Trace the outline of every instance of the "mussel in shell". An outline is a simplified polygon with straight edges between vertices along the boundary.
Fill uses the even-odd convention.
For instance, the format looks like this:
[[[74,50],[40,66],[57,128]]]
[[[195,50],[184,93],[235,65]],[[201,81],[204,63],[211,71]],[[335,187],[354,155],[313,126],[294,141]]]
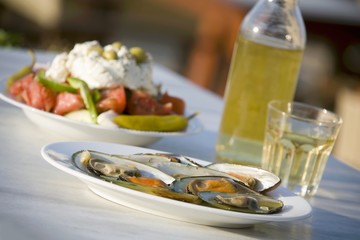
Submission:
[[[115,156],[106,154],[99,152],[88,150],[83,150],[73,154],[73,160],[76,166],[85,171],[94,175],[98,176],[102,176],[111,177],[117,179],[130,180],[134,181],[141,180],[140,178],[147,179],[150,181],[153,179],[158,179],[162,181],[167,185],[173,182],[174,178],[159,170],[151,166],[127,159],[119,158]]]
[[[200,192],[204,191],[217,192],[221,192],[234,193],[240,191],[237,186],[242,184],[237,183],[232,179],[226,177],[220,176],[197,176],[195,177],[185,177],[177,179],[170,185],[172,189],[177,192],[181,192],[190,193],[196,195]]]
[[[190,203],[199,204],[203,201],[196,195],[184,193],[179,193],[171,190],[171,189],[154,186],[148,186],[140,185],[136,183],[119,180],[104,176],[99,177],[106,181],[120,186],[139,191],[153,195],[167,198],[179,201]]]
[[[282,201],[274,199],[270,197],[263,195],[251,193],[234,193],[212,192],[199,192],[198,196],[204,201],[217,208],[234,211],[241,212],[250,213],[269,214],[278,212],[282,209],[284,205]]]
[[[202,177],[191,177],[176,179],[171,186],[174,191],[182,193],[190,193],[199,196],[202,200],[215,207],[235,211],[251,213],[274,213],[279,211],[282,209],[283,205],[282,201],[271,198],[250,189],[232,179],[222,177],[210,176]]]
[[[153,195],[164,197],[185,202],[198,204],[203,201],[198,196],[184,193],[178,193],[171,190],[168,185],[175,180],[174,178],[150,166],[134,161],[117,157],[99,152],[88,150],[85,150],[74,153],[72,158],[75,165],[81,169],[106,181],[120,186],[139,191]]]
[[[278,187],[281,183],[281,179],[276,175],[268,171],[259,168],[241,165],[237,164],[225,163],[216,163],[206,166],[208,168],[219,171],[224,172],[238,179],[243,182],[247,183],[250,188],[258,192],[263,193],[273,190]]]
[[[123,176],[135,177],[139,177],[142,176],[139,169],[133,165],[127,164],[122,164],[118,163],[116,164],[112,163],[99,159],[95,158],[91,158],[88,162],[87,168],[92,171],[99,174],[107,176],[119,178]]]

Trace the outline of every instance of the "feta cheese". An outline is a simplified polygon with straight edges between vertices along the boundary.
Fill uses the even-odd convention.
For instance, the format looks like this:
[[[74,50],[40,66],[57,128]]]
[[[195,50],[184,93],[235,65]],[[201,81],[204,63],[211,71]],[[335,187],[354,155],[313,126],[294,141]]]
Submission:
[[[61,83],[65,82],[69,74],[69,72],[65,65],[67,61],[68,54],[65,52],[56,56],[53,60],[50,66],[47,70],[45,74],[46,77],[54,81]]]
[[[64,53],[55,57],[50,67],[46,72],[46,76],[55,81],[60,82],[64,82],[69,75],[79,78],[87,82],[90,89],[96,89],[113,87],[121,85],[131,89],[142,89],[153,95],[157,95],[158,91],[158,87],[153,83],[152,76],[152,56],[147,52],[147,59],[144,63],[138,64],[125,46],[123,46],[118,50],[109,45],[104,46],[104,50],[111,50],[115,51],[119,59],[113,60],[108,60],[102,57],[100,53],[91,49],[102,47],[97,41],[90,41],[79,44],[76,44],[72,50],[68,54]]]

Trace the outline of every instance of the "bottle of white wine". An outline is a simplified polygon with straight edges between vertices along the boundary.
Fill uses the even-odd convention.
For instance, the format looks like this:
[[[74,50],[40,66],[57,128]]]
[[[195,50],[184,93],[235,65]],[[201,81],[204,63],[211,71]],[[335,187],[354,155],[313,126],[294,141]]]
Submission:
[[[264,138],[264,130],[266,121],[267,107],[268,102],[275,99],[292,101],[294,97],[299,71],[306,42],[306,33],[302,16],[298,4],[298,0],[259,0],[246,16],[240,28],[239,36],[235,45],[225,92],[223,114],[216,146],[217,160],[221,162],[233,162],[246,165],[261,166],[262,145]]]

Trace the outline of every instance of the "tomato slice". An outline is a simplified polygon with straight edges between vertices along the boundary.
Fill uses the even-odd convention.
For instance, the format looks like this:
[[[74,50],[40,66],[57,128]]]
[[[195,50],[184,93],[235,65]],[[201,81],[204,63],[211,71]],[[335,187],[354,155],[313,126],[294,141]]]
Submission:
[[[21,101],[21,100],[23,101],[22,97],[21,96],[22,94],[28,87],[32,82],[34,77],[34,74],[32,73],[26,75],[12,84],[9,88],[9,94]]]
[[[39,81],[34,80],[34,75],[35,74],[31,73],[18,80],[13,84],[9,87],[9,93],[13,96],[18,100],[26,103],[26,104],[38,109],[46,111],[51,111],[55,104],[56,93],[49,89],[48,89],[38,82]]]
[[[171,96],[166,92],[161,96],[160,103],[164,104],[171,103],[172,105],[172,111],[177,114],[182,115],[184,115],[185,111],[185,101],[179,97]]]
[[[133,90],[129,99],[128,98],[128,103],[126,107],[126,112],[131,115],[168,115],[173,113],[172,110],[172,104],[170,103],[162,104],[152,97],[152,96],[145,92],[140,90]]]
[[[64,115],[67,113],[75,111],[84,108],[84,104],[82,99],[80,95],[67,92],[62,92],[57,95],[56,102],[55,106],[53,111],[55,114]]]
[[[120,114],[121,113],[123,112],[126,106],[126,97],[125,90],[123,86],[118,87],[104,90],[101,91],[101,98],[99,102],[97,103],[96,107],[99,113],[104,112],[110,110],[112,110]]]

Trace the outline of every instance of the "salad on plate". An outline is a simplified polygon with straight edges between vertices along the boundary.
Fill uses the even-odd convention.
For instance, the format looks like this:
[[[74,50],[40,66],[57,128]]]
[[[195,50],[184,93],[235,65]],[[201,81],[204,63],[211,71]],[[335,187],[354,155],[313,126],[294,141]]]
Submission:
[[[43,66],[36,64],[35,54],[29,50],[32,60],[30,64],[22,68],[7,79],[7,92],[16,100],[37,109],[85,122],[100,125],[109,128],[122,128],[145,131],[166,132],[184,131],[187,127],[189,121],[194,115],[185,117],[185,103],[183,99],[170,95],[166,92],[161,91],[161,86],[154,83],[152,77],[152,68],[153,60],[151,54],[143,49],[138,47],[129,48],[119,42],[114,43],[103,46],[96,40],[76,44],[71,51],[58,54],[48,66]]]

